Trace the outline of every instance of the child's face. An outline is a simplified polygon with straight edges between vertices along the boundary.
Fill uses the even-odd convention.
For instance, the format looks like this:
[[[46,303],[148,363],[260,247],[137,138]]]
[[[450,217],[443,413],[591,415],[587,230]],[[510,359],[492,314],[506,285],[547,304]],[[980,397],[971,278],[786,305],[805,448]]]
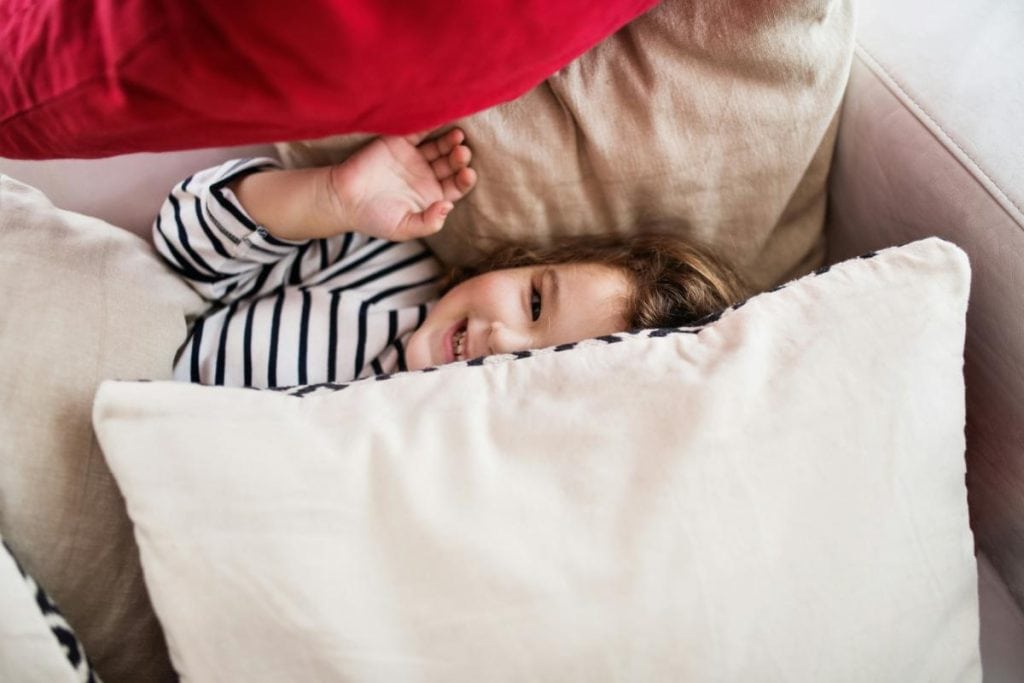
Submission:
[[[625,307],[631,286],[624,273],[611,267],[598,264],[575,264],[571,265],[535,266],[494,271],[470,279],[453,288],[434,306],[421,327],[416,330],[406,345],[406,365],[411,370],[489,355],[547,347],[626,330]]]

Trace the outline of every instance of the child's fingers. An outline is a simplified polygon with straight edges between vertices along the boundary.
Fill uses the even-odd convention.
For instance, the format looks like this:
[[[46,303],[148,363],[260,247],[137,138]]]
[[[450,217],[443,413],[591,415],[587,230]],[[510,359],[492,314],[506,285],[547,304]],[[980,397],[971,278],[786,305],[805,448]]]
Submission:
[[[429,163],[450,153],[453,149],[461,144],[465,138],[464,132],[459,127],[451,130],[439,137],[419,144],[418,148]]]
[[[442,181],[442,188],[444,199],[454,202],[466,195],[475,186],[477,179],[477,174],[472,168],[464,167],[454,175]]]
[[[431,166],[437,178],[441,180],[453,175],[469,164],[472,156],[471,150],[467,147],[463,145],[457,145],[449,154],[442,156],[431,162]]]

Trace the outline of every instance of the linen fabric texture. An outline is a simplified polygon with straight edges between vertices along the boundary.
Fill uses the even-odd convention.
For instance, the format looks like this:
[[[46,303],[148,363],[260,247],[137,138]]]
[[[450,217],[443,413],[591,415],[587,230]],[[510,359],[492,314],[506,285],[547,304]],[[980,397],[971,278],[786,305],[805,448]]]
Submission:
[[[187,316],[202,309],[199,297],[165,267],[142,239],[96,219],[55,208],[41,192],[0,174],[0,413],[0,530],[26,570],[45,586],[81,639],[97,672],[106,682],[174,680],[164,641],[146,594],[130,521],[93,435],[90,418],[93,396],[103,379],[170,379],[175,351],[185,339]]]
[[[476,188],[448,216],[445,229],[427,241],[443,261],[467,265],[502,240],[551,240],[562,235],[609,233],[624,235],[654,229],[678,233],[719,253],[761,290],[812,270],[823,262],[826,182],[835,140],[836,118],[847,82],[854,45],[854,0],[790,0],[718,3],[666,0],[519,98],[454,122],[465,130],[479,178]],[[280,157],[290,166],[322,165],[338,161],[367,140],[364,135],[279,144]]]
[[[556,348],[368,380],[277,392],[164,383],[104,382],[94,404],[94,426],[136,528],[146,580],[180,675],[198,680],[819,680],[838,681],[979,680],[977,579],[964,485],[964,388],[961,368],[970,270],[963,252],[947,242],[931,239],[843,263],[736,306],[702,327],[627,333]]]

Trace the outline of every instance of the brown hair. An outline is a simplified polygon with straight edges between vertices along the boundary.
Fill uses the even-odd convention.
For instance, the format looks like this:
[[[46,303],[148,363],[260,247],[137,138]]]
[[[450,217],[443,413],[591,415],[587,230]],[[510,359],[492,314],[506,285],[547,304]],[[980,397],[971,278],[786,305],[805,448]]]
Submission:
[[[474,276],[495,270],[528,266],[595,263],[619,269],[626,274],[632,284],[632,295],[626,303],[626,324],[633,329],[687,326],[742,299],[749,291],[741,278],[719,258],[675,235],[662,233],[643,233],[629,236],[606,235],[600,236],[583,235],[564,238],[548,246],[511,243],[497,248],[474,266],[453,269],[444,283],[444,291]]]

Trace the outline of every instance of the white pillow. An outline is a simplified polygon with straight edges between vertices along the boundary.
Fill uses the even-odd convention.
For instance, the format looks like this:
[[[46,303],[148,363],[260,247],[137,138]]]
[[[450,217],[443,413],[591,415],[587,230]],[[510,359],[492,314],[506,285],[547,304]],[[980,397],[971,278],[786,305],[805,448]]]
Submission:
[[[471,364],[291,393],[164,383],[104,383],[94,406],[95,428],[135,524],[147,583],[179,673],[195,680],[546,681],[739,680],[846,681],[980,680],[976,571],[966,505],[962,357],[970,267],[955,246],[933,239],[841,264],[751,300],[701,329],[647,331]]]
[[[0,537],[0,680],[22,683],[77,683],[97,679],[75,633],[53,601],[45,591],[25,570],[14,556],[6,542]]]

